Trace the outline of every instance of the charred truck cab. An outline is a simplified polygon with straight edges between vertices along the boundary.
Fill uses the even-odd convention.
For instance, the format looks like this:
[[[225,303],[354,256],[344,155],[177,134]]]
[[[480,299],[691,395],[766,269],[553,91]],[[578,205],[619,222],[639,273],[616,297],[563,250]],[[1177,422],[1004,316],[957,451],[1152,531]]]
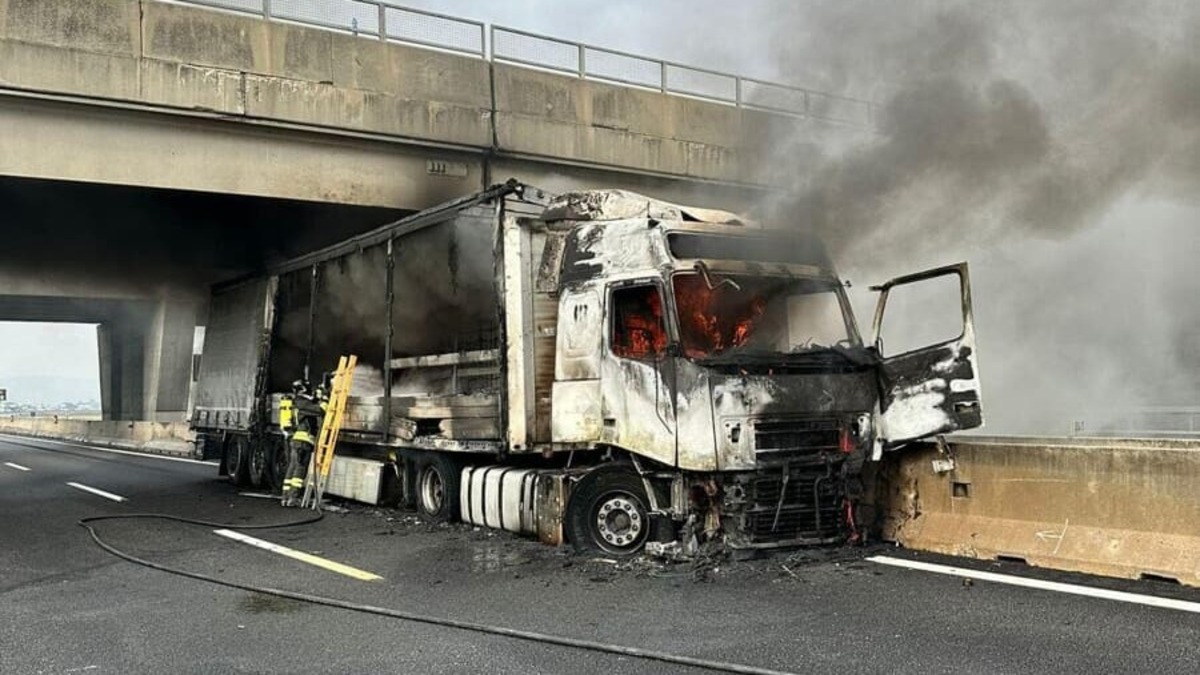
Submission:
[[[864,346],[842,284],[819,241],[796,232],[766,230],[726,212],[678,207],[620,191],[567,194],[550,205],[543,217],[552,228],[565,230],[558,278],[559,318],[553,397],[555,443],[615,449],[624,452],[643,489],[577,490],[566,513],[572,534],[614,554],[638,547],[652,532],[622,515],[644,498],[650,517],[674,521],[655,545],[687,548],[718,535],[732,547],[769,547],[840,542],[859,536],[856,512],[863,463],[879,456],[885,446],[980,425],[966,265],[959,265],[891,282],[886,289],[940,275],[957,275],[961,281],[964,331],[956,342],[884,360],[875,345]],[[584,488],[602,480],[608,468],[579,480]]]
[[[707,543],[752,548],[843,542],[861,536],[858,511],[863,465],[912,440],[981,425],[967,267],[963,263],[894,280],[881,287],[873,341],[863,342],[841,282],[819,241],[788,228],[763,227],[727,212],[679,206],[624,191],[583,191],[553,197],[512,181],[474,196],[442,205],[283,266],[266,276],[214,290],[193,424],[226,473],[241,483],[276,484],[280,431],[272,409],[283,386],[303,374],[329,370],[340,353],[357,353],[367,389],[352,393],[327,493],[376,502],[397,494],[430,519],[460,519],[619,555],[652,552],[687,555]],[[879,334],[889,297],[910,284],[954,280],[962,311],[957,337],[895,355],[885,354]]]

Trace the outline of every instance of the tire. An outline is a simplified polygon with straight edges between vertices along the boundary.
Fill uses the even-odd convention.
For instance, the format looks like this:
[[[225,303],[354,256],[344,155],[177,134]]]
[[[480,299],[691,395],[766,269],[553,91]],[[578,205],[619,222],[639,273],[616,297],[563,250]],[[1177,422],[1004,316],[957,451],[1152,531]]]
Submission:
[[[281,493],[288,466],[288,460],[286,444],[282,436],[270,435],[267,444],[268,448],[266,486],[272,493]]]
[[[249,448],[248,459],[248,479],[251,486],[256,489],[262,489],[268,482],[268,456],[269,448],[267,439],[260,438],[256,441],[248,441]]]
[[[439,453],[426,453],[419,457],[416,463],[417,468],[414,483],[417,510],[422,517],[431,522],[451,522],[459,520],[459,496],[461,472],[456,462],[447,455]]]
[[[634,471],[622,468],[600,468],[588,474],[574,487],[566,511],[568,537],[577,551],[591,553],[600,552],[611,557],[628,557],[638,554],[644,547],[650,535],[651,525],[644,482]]]
[[[241,434],[232,434],[225,440],[225,465],[227,474],[231,482],[238,487],[246,487],[249,482],[249,458],[247,438]]]

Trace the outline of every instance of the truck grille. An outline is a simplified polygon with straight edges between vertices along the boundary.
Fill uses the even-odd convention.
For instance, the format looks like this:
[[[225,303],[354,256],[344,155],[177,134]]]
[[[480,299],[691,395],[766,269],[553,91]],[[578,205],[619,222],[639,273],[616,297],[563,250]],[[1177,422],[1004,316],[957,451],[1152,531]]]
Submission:
[[[839,447],[839,438],[842,424],[838,418],[819,418],[817,419],[759,420],[754,424],[755,453],[758,462],[771,462],[817,455],[824,451],[836,452]]]
[[[843,529],[841,514],[843,495],[838,472],[832,472],[823,466],[818,469],[810,468],[786,468],[788,478],[785,486],[784,471],[758,472],[747,486],[747,507],[745,511],[744,529],[755,542],[765,542],[797,540],[830,540],[840,536]]]

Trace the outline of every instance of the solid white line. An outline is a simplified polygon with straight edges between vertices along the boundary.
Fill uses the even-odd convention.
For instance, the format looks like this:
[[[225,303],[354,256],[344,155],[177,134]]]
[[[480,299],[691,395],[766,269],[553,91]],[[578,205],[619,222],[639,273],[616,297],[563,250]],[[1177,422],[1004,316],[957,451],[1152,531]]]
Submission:
[[[24,471],[28,472],[30,469],[21,465],[15,463],[9,462],[4,462],[5,465],[17,470]]]
[[[66,484],[77,489],[97,495],[114,501],[121,502],[126,501],[126,498],[115,494],[75,482],[67,482]]]
[[[116,454],[155,459],[215,466],[219,466],[219,461],[211,460],[202,460],[151,453],[138,452],[65,441],[40,437],[31,437],[0,435],[0,438],[10,439],[16,441],[32,441],[69,446]]]
[[[252,537],[238,532],[226,529],[213,530],[215,534],[282,555],[335,572],[361,580],[368,581],[379,580],[383,578],[375,574],[316,556]]]
[[[1049,581],[923,562],[900,559],[883,556],[872,556],[865,560],[886,565],[910,569],[1016,586],[1071,594],[1195,613],[1200,613],[1200,603],[1148,595],[1090,587],[1081,585]]]

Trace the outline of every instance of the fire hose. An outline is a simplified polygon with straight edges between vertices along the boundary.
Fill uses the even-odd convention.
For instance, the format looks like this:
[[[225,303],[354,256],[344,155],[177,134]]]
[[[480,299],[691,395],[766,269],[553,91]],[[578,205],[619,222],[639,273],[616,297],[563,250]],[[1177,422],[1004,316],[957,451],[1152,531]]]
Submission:
[[[232,525],[157,513],[139,513],[85,517],[77,522],[86,529],[94,542],[106,552],[132,563],[171,574],[223,586],[307,603],[393,618],[418,623],[571,648],[685,666],[712,671],[753,675],[794,675],[787,672],[747,665],[711,660],[628,646],[433,616],[389,608],[351,602],[334,598],[242,583],[169,566],[133,556],[104,541],[92,524],[104,521],[130,519],[156,519],[221,529],[248,530],[278,529],[315,523],[324,517],[320,513],[310,518],[280,524]]]

